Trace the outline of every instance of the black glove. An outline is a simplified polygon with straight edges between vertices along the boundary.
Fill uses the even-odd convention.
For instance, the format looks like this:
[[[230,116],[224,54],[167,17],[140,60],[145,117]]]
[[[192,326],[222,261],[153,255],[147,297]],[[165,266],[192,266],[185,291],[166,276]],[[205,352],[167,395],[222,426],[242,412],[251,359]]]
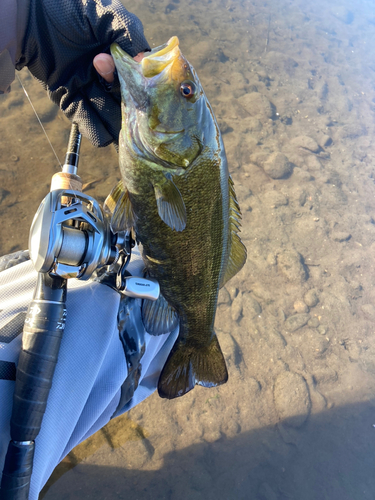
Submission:
[[[92,60],[98,53],[109,52],[110,43],[116,42],[134,58],[139,52],[151,50],[143,34],[143,27],[139,19],[125,9],[119,0],[30,0],[30,8],[27,29],[23,40],[22,55],[16,66],[17,70],[27,66],[33,75],[41,82],[48,92],[50,99],[57,104],[69,119],[78,123],[80,132],[96,146],[103,147],[113,142],[117,143],[121,122],[120,97],[119,90],[107,91],[93,65]]]

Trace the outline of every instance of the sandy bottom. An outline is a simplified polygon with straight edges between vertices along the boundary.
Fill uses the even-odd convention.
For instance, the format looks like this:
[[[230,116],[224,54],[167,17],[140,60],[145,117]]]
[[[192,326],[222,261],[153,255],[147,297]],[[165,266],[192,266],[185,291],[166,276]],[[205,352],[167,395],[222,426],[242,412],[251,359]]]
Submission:
[[[58,467],[47,486],[44,500],[125,499],[373,500],[375,487],[375,290],[373,286],[375,249],[374,86],[374,42],[375,20],[370,2],[314,2],[307,6],[305,1],[215,0],[192,1],[144,0],[125,4],[142,18],[150,44],[159,45],[177,33],[184,53],[196,69],[221,126],[229,162],[243,214],[242,238],[248,249],[248,260],[242,271],[221,291],[216,330],[228,364],[230,379],[225,386],[208,390],[199,387],[179,400],[163,401],[156,394],[76,448]],[[49,187],[50,178],[58,165],[17,83],[9,96],[0,97],[0,212],[0,254],[27,247],[28,229],[36,209]],[[102,201],[119,177],[115,150],[108,148],[98,152],[85,141],[79,170],[89,194]],[[20,74],[62,160],[70,127],[34,81],[24,71]]]

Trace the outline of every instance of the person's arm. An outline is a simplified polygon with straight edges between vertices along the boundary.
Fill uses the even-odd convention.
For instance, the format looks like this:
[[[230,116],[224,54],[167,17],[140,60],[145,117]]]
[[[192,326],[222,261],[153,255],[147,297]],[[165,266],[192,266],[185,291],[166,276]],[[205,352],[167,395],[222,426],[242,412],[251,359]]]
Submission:
[[[14,78],[14,67],[16,55],[17,43],[17,3],[13,0],[0,0],[0,93],[7,93],[10,89],[10,85]]]
[[[115,84],[111,90],[106,89],[94,68],[93,59],[99,54],[108,53],[111,43],[116,42],[133,57],[150,49],[143,33],[143,27],[139,19],[125,9],[119,0],[113,0],[109,3],[101,0],[18,0],[28,2],[28,15],[25,32],[17,51],[16,68],[20,69],[27,66],[31,72],[45,87],[51,100],[56,103],[69,119],[78,123],[80,132],[96,146],[102,147],[117,141],[121,124],[120,95]]]

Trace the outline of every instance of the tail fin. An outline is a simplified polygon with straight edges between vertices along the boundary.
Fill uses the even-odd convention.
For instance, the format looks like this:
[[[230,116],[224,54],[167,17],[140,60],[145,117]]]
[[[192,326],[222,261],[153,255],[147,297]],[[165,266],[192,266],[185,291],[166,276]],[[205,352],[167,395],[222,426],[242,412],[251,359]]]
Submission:
[[[211,387],[223,384],[228,380],[228,374],[224,358],[215,333],[214,332],[212,338],[208,344],[198,348],[178,339],[172,349],[161,373],[158,384],[158,392],[160,397],[171,399],[182,396],[191,390],[197,384],[206,387]]]

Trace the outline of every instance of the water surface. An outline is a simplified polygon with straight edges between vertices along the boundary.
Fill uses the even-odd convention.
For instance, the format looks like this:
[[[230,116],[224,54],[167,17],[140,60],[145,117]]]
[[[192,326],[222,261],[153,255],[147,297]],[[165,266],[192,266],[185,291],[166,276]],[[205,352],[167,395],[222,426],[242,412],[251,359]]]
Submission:
[[[217,334],[228,364],[230,381],[224,386],[208,390],[199,387],[177,401],[162,401],[156,394],[75,449],[56,470],[44,496],[45,500],[122,499],[362,500],[373,499],[375,488],[375,427],[375,293],[374,286],[375,227],[374,142],[375,75],[374,52],[375,17],[370,1],[349,2],[261,1],[257,0],[143,1],[124,3],[143,20],[148,41],[156,47],[177,34],[182,50],[197,71],[220,124],[230,166],[243,214],[242,238],[248,249],[248,260],[243,270],[221,292],[216,324]],[[27,247],[28,230],[37,206],[48,191],[51,177],[58,165],[17,82],[9,96],[0,97],[0,207],[1,213],[0,254]],[[98,151],[84,141],[79,175],[88,183],[87,193],[102,201],[120,176],[113,147]],[[63,160],[70,124],[47,99],[42,89],[23,71],[21,75],[54,145]]]

